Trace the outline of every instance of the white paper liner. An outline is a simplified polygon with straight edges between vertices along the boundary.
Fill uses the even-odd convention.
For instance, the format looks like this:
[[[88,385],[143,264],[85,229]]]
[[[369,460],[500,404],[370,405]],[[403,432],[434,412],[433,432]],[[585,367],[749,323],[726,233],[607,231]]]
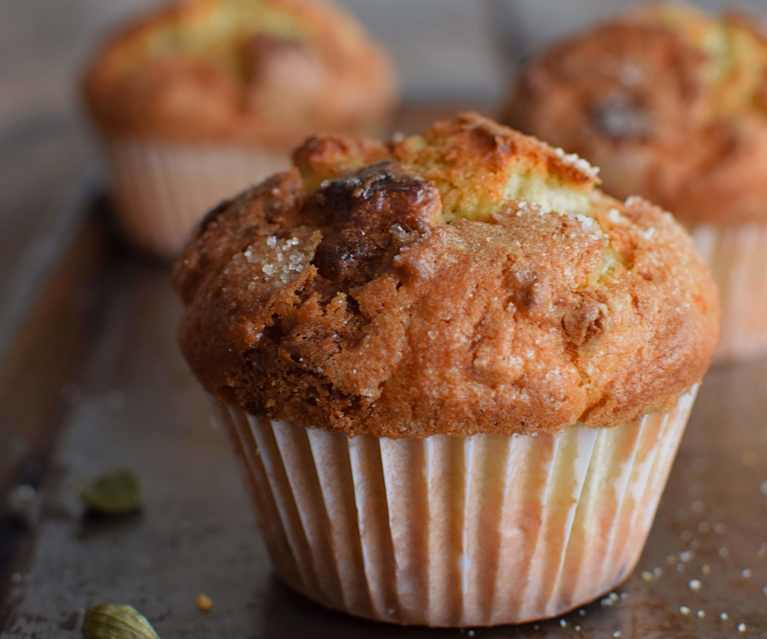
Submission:
[[[767,353],[767,224],[725,226],[701,225],[693,228],[691,232],[700,253],[707,262],[719,288],[722,309],[720,342],[715,356],[717,360],[742,359]]]
[[[194,227],[208,211],[224,199],[233,197],[250,185],[256,184],[275,172],[285,169],[289,163],[288,157],[264,151],[239,148],[190,146],[117,140],[107,143],[106,148],[112,174],[112,190],[120,223],[127,235],[139,246],[157,254],[169,256],[177,254],[183,247]]]
[[[422,439],[356,437],[256,418],[222,403],[216,410],[230,434],[244,468],[266,544],[279,575],[293,587],[316,601],[352,614],[388,622],[437,626],[477,626],[524,622],[558,615],[607,593],[627,577],[639,558],[697,391],[697,386],[680,397],[674,410],[612,428],[569,427],[554,435],[504,437],[485,435],[465,437],[434,436]]]

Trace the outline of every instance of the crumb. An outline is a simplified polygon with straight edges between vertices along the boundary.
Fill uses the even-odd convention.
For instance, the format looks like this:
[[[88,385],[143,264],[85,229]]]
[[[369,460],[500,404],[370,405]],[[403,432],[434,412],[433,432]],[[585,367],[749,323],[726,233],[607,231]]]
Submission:
[[[201,593],[196,596],[195,601],[196,606],[201,612],[206,613],[210,612],[213,607],[213,601],[207,594]]]

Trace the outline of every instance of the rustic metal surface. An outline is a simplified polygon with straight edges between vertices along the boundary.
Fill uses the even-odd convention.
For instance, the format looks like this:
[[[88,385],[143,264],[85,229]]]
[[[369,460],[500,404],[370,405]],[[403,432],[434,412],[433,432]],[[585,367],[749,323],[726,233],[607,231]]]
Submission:
[[[0,611],[3,638],[79,637],[79,611],[101,601],[129,602],[147,614],[164,638],[243,637],[461,637],[468,631],[403,629],[365,622],[327,611],[289,592],[273,578],[224,434],[210,424],[207,403],[176,351],[174,332],[180,309],[169,288],[167,269],[129,254],[93,250],[99,230],[86,231],[73,250],[98,280],[87,289],[99,303],[82,306],[83,280],[58,281],[56,309],[64,316],[77,316],[65,307],[75,302],[88,329],[88,348],[60,350],[63,320],[52,318],[44,303],[35,340],[38,368],[18,368],[14,388],[28,389],[18,398],[7,392],[3,399],[14,411],[37,410],[51,393],[63,398],[60,409],[50,413],[49,435],[16,480],[39,482],[44,505],[43,519],[36,531],[25,531],[5,522],[0,535],[0,578],[7,585]],[[477,629],[475,637],[573,637],[577,627],[584,636],[646,639],[738,636],[767,637],[767,360],[715,369],[706,380],[639,569],[615,596],[559,620],[520,628]],[[98,473],[119,467],[131,467],[143,478],[146,506],[141,516],[101,520],[83,517],[77,488]],[[211,596],[216,607],[206,616],[195,609],[194,598],[200,591]],[[39,367],[60,372],[41,380]],[[58,441],[52,436],[60,424],[64,433]],[[33,392],[38,379],[42,397]]]
[[[100,31],[117,16],[154,1],[34,0],[10,3],[0,22],[0,39],[7,47],[0,63],[0,198],[2,213],[0,249],[0,500],[19,483],[38,488],[44,505],[40,526],[28,531],[0,514],[0,635],[3,639],[79,637],[80,610],[97,602],[111,600],[137,605],[165,638],[356,637],[463,637],[471,632],[407,629],[367,623],[324,610],[287,591],[272,576],[225,438],[207,419],[207,403],[177,354],[173,336],[179,312],[163,267],[116,248],[101,224],[93,220],[80,227],[76,210],[59,208],[92,156],[74,111],[73,76]],[[662,639],[767,636],[767,360],[715,369],[706,380],[640,566],[618,594],[559,620],[520,628],[477,630],[474,636],[490,638],[575,636]],[[415,98],[432,77],[435,64],[450,71],[433,93],[455,92],[457,77],[496,95],[489,51],[467,68],[466,54],[483,45],[483,30],[474,21],[469,29],[458,26],[457,14],[446,10],[436,22],[423,10],[402,29],[376,14],[381,2],[353,0],[397,53]],[[133,467],[143,478],[146,507],[142,515],[114,520],[84,518],[77,496],[79,485],[101,472],[121,466]],[[216,607],[204,616],[193,605],[197,592],[210,594]],[[523,30],[535,40],[544,37],[530,20]],[[444,24],[449,19],[455,30],[445,38]],[[448,42],[451,58],[436,47]],[[102,218],[100,205],[90,217]]]
[[[104,226],[105,205],[99,200],[86,216],[65,210],[57,235],[63,244],[46,255],[47,275],[25,280],[24,320],[12,343],[4,343],[0,369],[2,441],[0,448],[0,493],[25,483],[39,489],[43,504],[42,522],[32,531],[0,517],[0,631],[4,639],[79,636],[81,610],[102,601],[129,602],[145,612],[165,638],[259,637],[461,637],[469,631],[404,629],[357,620],[325,610],[289,592],[272,575],[226,437],[209,422],[207,402],[179,356],[175,342],[175,327],[180,309],[170,289],[166,267],[136,255],[117,244]],[[617,594],[560,620],[525,627],[476,630],[476,636],[489,638],[590,636],[646,639],[739,636],[767,638],[767,362],[716,368],[706,380],[639,569]],[[146,507],[140,516],[100,520],[84,516],[78,498],[79,487],[99,473],[119,467],[133,468],[143,479]],[[400,122],[404,130],[420,129],[440,112],[458,108],[407,110]],[[201,591],[213,597],[214,610],[205,616],[196,609],[193,598]]]

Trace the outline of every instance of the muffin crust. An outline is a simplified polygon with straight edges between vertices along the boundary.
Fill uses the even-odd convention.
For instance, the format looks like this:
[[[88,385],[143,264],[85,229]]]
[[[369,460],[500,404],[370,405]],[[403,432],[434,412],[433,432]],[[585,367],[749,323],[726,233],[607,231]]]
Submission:
[[[623,422],[664,407],[703,376],[717,338],[718,304],[713,283],[687,236],[670,215],[636,197],[621,203],[598,191],[596,171],[581,160],[471,113],[435,124],[427,133],[386,144],[335,137],[312,138],[294,153],[295,169],[278,175],[212,212],[174,269],[174,283],[186,307],[180,334],[181,346],[194,372],[213,395],[255,414],[309,426],[388,437],[553,431],[578,422],[600,427]]]
[[[384,125],[395,99],[393,68],[384,53],[374,45],[356,21],[326,0],[176,0],[173,4],[136,21],[107,41],[85,74],[84,91],[87,106],[99,126],[112,134],[190,143],[230,143],[244,146],[256,144],[281,150],[292,147],[313,131],[373,131]]]
[[[603,167],[605,190],[622,198],[639,192],[689,223],[735,224],[767,221],[767,60],[767,40],[758,22],[743,15],[728,15],[716,20],[688,5],[654,3],[558,44],[526,67],[517,83],[503,119],[526,132],[575,151]]]

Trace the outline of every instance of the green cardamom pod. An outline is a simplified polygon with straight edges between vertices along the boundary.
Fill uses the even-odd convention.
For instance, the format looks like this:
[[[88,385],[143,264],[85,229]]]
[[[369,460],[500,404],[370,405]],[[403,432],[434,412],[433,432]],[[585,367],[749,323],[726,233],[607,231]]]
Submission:
[[[112,514],[121,514],[133,512],[140,510],[142,503],[140,482],[134,473],[129,470],[118,470],[100,476],[81,492],[81,498],[88,508],[99,513]]]
[[[158,635],[147,619],[131,606],[112,604],[102,604],[91,608],[86,612],[83,624],[83,635],[85,639],[159,639]]]

